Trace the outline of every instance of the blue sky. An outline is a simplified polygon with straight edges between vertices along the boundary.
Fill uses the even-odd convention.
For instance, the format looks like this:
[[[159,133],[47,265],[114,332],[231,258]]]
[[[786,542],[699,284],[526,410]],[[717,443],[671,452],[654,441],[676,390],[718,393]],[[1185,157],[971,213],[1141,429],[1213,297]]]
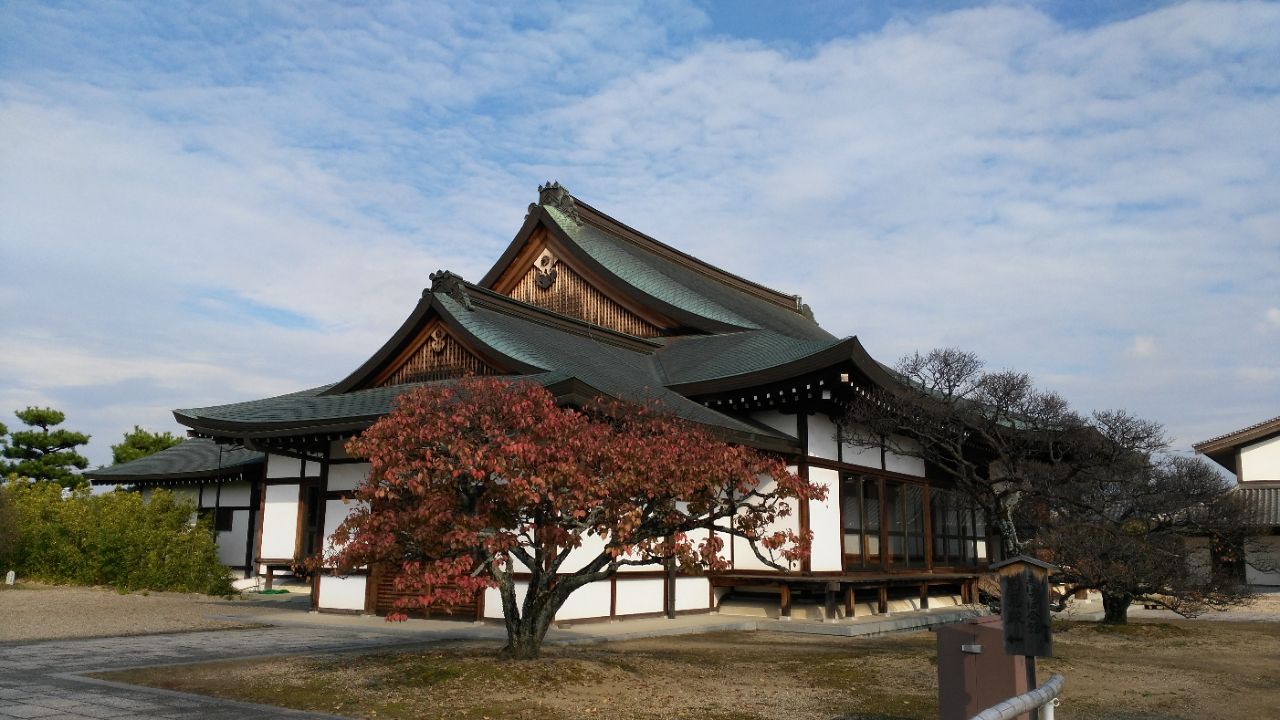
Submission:
[[[168,411],[288,392],[339,379],[367,358],[400,323],[436,268],[479,278],[514,234],[539,182],[557,179],[586,201],[663,240],[739,274],[805,297],[825,328],[857,337],[884,362],[916,349],[955,345],[979,353],[992,367],[1024,369],[1083,409],[1123,407],[1165,423],[1180,447],[1280,414],[1280,5],[1274,3],[1052,2],[664,2],[647,3],[237,3],[6,3],[0,10],[0,411],[51,403],[94,437],[88,455],[98,464],[131,425],[180,431]]]

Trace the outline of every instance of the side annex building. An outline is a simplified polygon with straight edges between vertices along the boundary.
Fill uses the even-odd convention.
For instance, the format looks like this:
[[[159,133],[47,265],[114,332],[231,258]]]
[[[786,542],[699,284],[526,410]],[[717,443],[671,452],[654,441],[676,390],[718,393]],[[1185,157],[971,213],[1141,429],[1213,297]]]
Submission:
[[[827,500],[805,502],[786,521],[813,534],[812,556],[785,573],[766,568],[740,539],[726,546],[732,568],[724,572],[671,577],[664,570],[622,568],[614,579],[586,586],[570,597],[555,619],[565,621],[712,611],[744,598],[761,600],[771,615],[787,617],[803,599],[828,619],[912,606],[976,602],[976,579],[988,563],[988,537],[981,513],[971,509],[918,459],[852,440],[838,424],[844,400],[869,389],[901,387],[895,376],[866,352],[856,337],[837,338],[819,326],[802,300],[728,273],[647,236],[577,199],[556,182],[542,186],[514,240],[485,276],[473,284],[448,271],[437,272],[401,327],[361,366],[337,383],[271,398],[173,412],[193,438],[143,460],[85,473],[94,483],[176,488],[214,516],[222,560],[248,577],[284,571],[321,549],[352,507],[350,497],[370,466],[344,453],[345,442],[390,411],[397,396],[418,385],[469,375],[518,377],[543,385],[564,404],[582,404],[600,395],[654,403],[731,441],[782,455],[799,474],[828,489]],[[394,568],[374,567],[345,576],[317,573],[311,578],[314,610],[385,614],[396,597]],[[460,606],[431,608],[426,615],[467,620],[501,619],[502,605],[493,589]]]

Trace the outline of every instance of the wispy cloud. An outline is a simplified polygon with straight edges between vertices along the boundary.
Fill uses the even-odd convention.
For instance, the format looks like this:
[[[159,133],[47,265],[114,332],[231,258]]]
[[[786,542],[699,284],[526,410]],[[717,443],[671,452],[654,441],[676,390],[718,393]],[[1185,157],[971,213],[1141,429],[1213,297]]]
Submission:
[[[1280,385],[1265,359],[1280,356],[1280,333],[1257,331],[1279,325],[1280,146],[1270,140],[1280,111],[1280,6],[1262,3],[1186,4],[1083,21],[1054,5],[998,4],[939,14],[917,6],[813,39],[726,30],[714,12],[674,2],[502,8],[451,2],[355,8],[307,3],[60,7],[9,4],[0,14],[0,136],[7,138],[0,168],[0,413],[29,402],[61,403],[74,424],[97,434],[91,457],[106,460],[106,443],[134,424],[173,427],[166,410],[285,392],[338,379],[364,360],[409,312],[429,272],[441,267],[480,276],[515,232],[537,181],[555,178],[610,214],[731,270],[804,296],[826,328],[859,336],[881,360],[934,345],[960,345],[1050,380],[1083,407],[1125,406],[1164,421],[1184,444],[1275,414]]]

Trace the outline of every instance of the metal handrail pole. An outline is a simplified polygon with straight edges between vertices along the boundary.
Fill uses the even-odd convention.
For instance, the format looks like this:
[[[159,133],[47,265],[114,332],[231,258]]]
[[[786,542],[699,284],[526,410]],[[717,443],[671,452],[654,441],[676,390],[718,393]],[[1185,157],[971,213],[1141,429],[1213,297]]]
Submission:
[[[1053,703],[1061,692],[1064,678],[1061,674],[1054,673],[1042,686],[998,704],[974,716],[969,720],[1012,720],[1022,714],[1039,710],[1040,720],[1053,720]]]

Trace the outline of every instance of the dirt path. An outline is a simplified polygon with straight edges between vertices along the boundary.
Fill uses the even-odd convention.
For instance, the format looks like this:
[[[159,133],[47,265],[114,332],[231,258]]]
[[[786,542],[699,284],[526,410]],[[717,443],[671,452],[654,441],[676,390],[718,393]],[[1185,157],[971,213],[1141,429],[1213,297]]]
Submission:
[[[202,595],[176,593],[120,594],[111,589],[21,584],[10,588],[0,589],[0,643],[24,641],[133,635],[252,626],[252,616],[265,611],[281,609],[279,604],[234,602]],[[246,618],[237,620],[215,617],[228,613]]]

